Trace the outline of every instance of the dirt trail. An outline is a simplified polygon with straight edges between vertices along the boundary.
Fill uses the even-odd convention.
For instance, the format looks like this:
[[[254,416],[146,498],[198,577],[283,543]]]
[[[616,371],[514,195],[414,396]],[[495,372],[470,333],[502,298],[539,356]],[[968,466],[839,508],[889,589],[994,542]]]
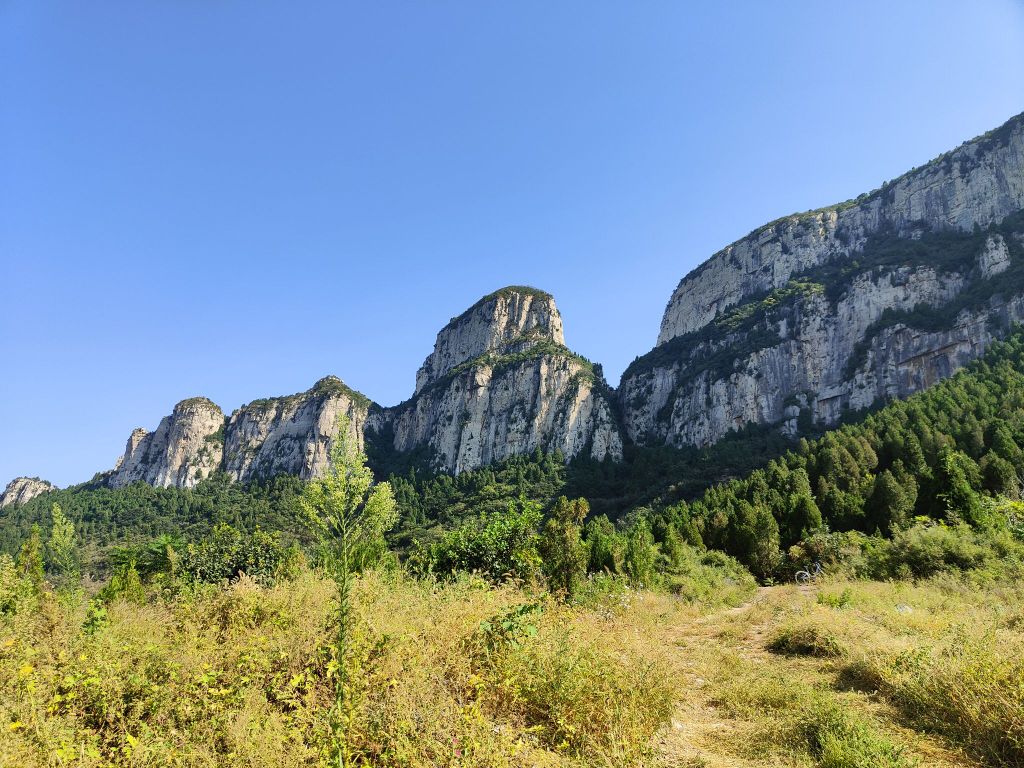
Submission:
[[[721,751],[721,746],[744,741],[752,729],[749,723],[726,717],[710,698],[706,659],[709,644],[722,643],[721,634],[752,610],[758,603],[766,601],[777,587],[760,587],[754,597],[740,605],[711,613],[692,622],[683,623],[673,629],[669,639],[678,650],[688,694],[678,705],[670,726],[662,735],[658,745],[663,764],[672,768],[747,768],[762,765]],[[763,653],[761,641],[764,627],[754,627],[738,638],[734,648],[740,656],[749,657]]]
[[[661,764],[673,768],[759,768],[810,765],[807,758],[796,757],[783,763],[764,741],[764,723],[736,715],[721,703],[722,692],[731,682],[735,687],[738,668],[756,667],[765,680],[781,677],[799,684],[832,687],[835,676],[835,661],[821,658],[780,656],[767,650],[766,645],[774,627],[785,621],[788,614],[804,610],[815,603],[819,586],[784,585],[759,588],[756,594],[742,605],[715,611],[671,627],[666,639],[676,649],[675,660],[681,672],[682,688],[670,726],[661,733],[657,743]],[[936,741],[898,724],[896,715],[885,702],[868,695],[857,707],[880,716],[892,734],[901,733],[913,745],[923,765],[948,767],[972,765]]]

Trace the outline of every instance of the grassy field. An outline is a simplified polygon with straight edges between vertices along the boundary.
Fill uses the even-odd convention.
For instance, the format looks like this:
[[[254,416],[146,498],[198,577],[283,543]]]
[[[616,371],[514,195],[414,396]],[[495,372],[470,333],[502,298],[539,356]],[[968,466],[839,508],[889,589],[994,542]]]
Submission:
[[[810,587],[740,587],[700,601],[629,589],[617,582],[591,582],[576,604],[565,606],[539,590],[463,577],[448,584],[372,572],[359,580],[356,593],[357,635],[350,670],[354,680],[347,727],[356,764],[380,766],[959,766],[1024,764],[1024,586],[959,576],[912,582],[827,581]],[[271,588],[248,581],[115,601],[104,613],[92,610],[82,594],[36,593],[8,567],[0,576],[0,765],[246,766],[316,765],[324,756],[334,663],[330,652],[332,585],[309,571]]]

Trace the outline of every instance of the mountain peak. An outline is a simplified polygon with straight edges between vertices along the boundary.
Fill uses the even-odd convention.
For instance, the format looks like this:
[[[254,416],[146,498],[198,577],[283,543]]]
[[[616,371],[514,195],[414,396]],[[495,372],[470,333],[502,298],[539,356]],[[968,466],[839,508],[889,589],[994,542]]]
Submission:
[[[525,286],[509,286],[486,295],[461,314],[450,321],[438,334],[434,349],[416,375],[416,393],[441,378],[455,367],[488,353],[504,354],[523,351],[542,342],[553,342],[559,345],[564,345],[562,320],[552,295],[534,288]]]

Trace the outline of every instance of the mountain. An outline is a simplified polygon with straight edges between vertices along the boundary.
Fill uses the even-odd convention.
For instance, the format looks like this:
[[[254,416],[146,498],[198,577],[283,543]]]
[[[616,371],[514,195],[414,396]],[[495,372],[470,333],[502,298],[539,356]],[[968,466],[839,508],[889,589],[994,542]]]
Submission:
[[[626,370],[618,394],[627,438],[643,445],[707,445],[748,424],[776,424],[792,435],[804,424],[833,425],[847,412],[920,391],[965,365],[1024,316],[1024,114],[856,200],[774,221],[720,251],[680,281],[664,313],[657,346]]]
[[[512,285],[483,297],[439,331],[434,347],[417,373],[413,396],[395,407],[382,407],[331,376],[303,393],[254,401],[227,416],[205,397],[182,400],[152,433],[136,428],[115,468],[97,479],[113,489],[139,482],[158,487],[190,488],[218,473],[244,483],[284,474],[308,479],[323,472],[339,415],[345,415],[352,440],[367,450],[378,471],[418,465],[454,475],[527,453],[558,453],[565,459],[621,460],[626,449],[703,448],[750,426],[791,437],[828,428],[850,414],[923,390],[967,364],[1024,318],[1024,114],[998,128],[855,200],[774,221],[718,252],[679,282],[664,313],[656,347],[630,364],[617,391],[608,386],[599,367],[565,347],[562,319],[552,296],[534,288]],[[43,491],[19,478],[25,490],[4,495],[17,501]]]
[[[0,508],[10,505],[23,504],[35,497],[56,489],[54,485],[38,478],[18,477],[9,482],[2,494],[0,494]]]
[[[523,453],[557,451],[569,459],[581,454],[597,459],[622,457],[622,443],[611,392],[594,366],[565,347],[560,313],[551,295],[532,288],[512,286],[485,296],[439,331],[434,349],[417,374],[414,396],[394,408],[383,408],[330,375],[303,393],[254,401],[226,416],[214,402],[199,396],[179,402],[152,433],[138,427],[130,436],[123,456],[102,481],[114,489],[140,481],[158,487],[191,488],[218,471],[241,483],[288,473],[306,480],[323,473],[340,414],[346,416],[350,438],[362,449],[367,438],[387,452],[423,455],[438,471],[461,472]]]

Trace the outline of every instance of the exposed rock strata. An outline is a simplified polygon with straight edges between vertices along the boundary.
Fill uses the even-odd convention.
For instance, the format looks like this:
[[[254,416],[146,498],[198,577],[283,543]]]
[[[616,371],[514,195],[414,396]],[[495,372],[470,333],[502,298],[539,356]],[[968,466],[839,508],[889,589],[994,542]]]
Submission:
[[[747,297],[785,285],[793,275],[833,260],[847,259],[861,249],[869,236],[886,230],[910,238],[924,227],[969,231],[976,225],[986,227],[1024,208],[1024,116],[1017,116],[997,129],[962,146],[855,201],[817,211],[785,217],[763,227],[720,251],[684,278],[673,293],[663,318],[657,344],[699,329]]]
[[[559,451],[568,459],[583,453],[597,459],[622,457],[622,440],[603,378],[589,362],[565,348],[561,319],[552,296],[534,289],[509,287],[486,297],[440,330],[434,350],[419,371],[415,397],[388,412],[386,425],[391,431],[395,451],[428,448],[441,468],[455,473],[534,450]]]
[[[370,406],[368,399],[349,388],[337,377],[327,377],[305,392],[290,396],[258,400],[239,409],[232,414],[225,430],[224,469],[233,479],[244,481],[268,477],[278,474],[294,474],[306,479],[322,475],[328,465],[330,446],[336,434],[339,413],[347,419],[350,439],[362,449],[364,429]]]

